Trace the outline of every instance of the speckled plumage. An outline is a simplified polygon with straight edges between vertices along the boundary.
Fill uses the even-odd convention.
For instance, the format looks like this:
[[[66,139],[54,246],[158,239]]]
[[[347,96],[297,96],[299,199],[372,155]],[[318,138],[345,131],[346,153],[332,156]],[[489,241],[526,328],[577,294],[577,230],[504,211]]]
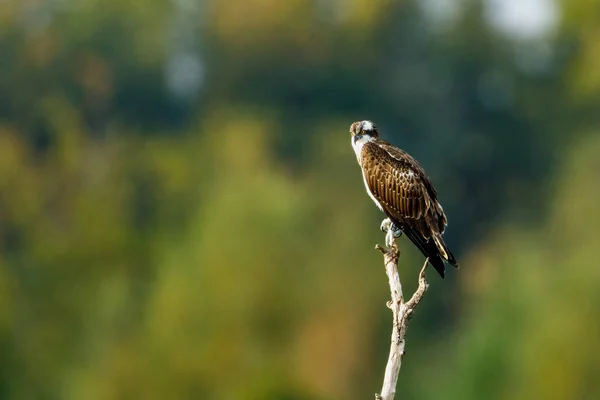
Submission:
[[[445,273],[444,260],[458,268],[456,260],[444,242],[442,237],[447,223],[447,218],[437,198],[437,194],[426,173],[414,158],[404,151],[379,138],[375,125],[369,121],[354,122],[350,129],[353,147],[362,170],[364,182],[368,193],[375,203],[390,219],[419,249],[429,260],[431,264],[443,278]]]

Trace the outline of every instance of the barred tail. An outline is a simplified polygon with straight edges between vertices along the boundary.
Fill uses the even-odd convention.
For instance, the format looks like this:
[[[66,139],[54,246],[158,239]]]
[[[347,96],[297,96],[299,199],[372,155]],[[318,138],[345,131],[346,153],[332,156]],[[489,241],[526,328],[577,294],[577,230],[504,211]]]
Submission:
[[[445,243],[442,238],[441,234],[437,233],[433,233],[432,237],[441,256],[452,265],[456,268],[460,268],[454,256]]]

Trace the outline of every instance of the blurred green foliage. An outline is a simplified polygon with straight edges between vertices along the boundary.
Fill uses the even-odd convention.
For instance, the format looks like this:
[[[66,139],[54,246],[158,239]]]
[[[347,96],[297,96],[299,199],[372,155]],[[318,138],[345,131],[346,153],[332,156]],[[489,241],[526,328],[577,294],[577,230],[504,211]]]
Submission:
[[[600,272],[595,264],[600,235],[600,159],[598,1],[558,2],[561,18],[557,28],[542,38],[517,40],[495,30],[485,16],[485,2],[466,0],[441,19],[433,19],[417,0],[286,1],[266,0],[200,1],[83,0],[29,1],[0,1],[0,350],[0,399],[357,399],[373,395],[382,381],[391,324],[386,280],[380,256],[372,247],[383,239],[378,229],[382,217],[365,194],[347,132],[351,121],[368,118],[377,122],[386,138],[416,155],[431,175],[451,221],[446,236],[463,266],[443,281],[431,275],[431,288],[409,330],[409,345],[398,388],[404,399],[594,399],[600,396],[598,356],[600,352]],[[422,257],[403,239],[400,271],[408,291],[414,289]]]

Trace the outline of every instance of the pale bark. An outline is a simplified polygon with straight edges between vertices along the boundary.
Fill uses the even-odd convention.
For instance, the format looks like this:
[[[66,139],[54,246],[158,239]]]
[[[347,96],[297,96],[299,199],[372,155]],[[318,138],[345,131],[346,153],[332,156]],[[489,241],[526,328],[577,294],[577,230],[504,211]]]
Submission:
[[[375,247],[382,252],[384,256],[384,262],[386,271],[389,281],[391,296],[391,301],[387,304],[393,313],[393,329],[391,339],[391,344],[389,356],[385,372],[384,381],[381,393],[375,396],[377,400],[393,400],[395,395],[397,381],[405,351],[405,338],[408,322],[412,316],[416,307],[421,300],[428,286],[425,276],[425,272],[428,264],[428,260],[426,260],[419,275],[419,284],[417,289],[411,298],[408,302],[404,302],[401,282],[398,273],[398,267],[399,251],[395,241],[393,245],[388,251],[378,245]]]

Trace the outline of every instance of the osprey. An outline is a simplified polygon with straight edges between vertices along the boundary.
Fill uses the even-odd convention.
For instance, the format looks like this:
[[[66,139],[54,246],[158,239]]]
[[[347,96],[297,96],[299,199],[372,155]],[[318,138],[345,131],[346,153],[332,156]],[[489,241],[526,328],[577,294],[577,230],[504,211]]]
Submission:
[[[351,141],[361,169],[367,192],[373,201],[389,217],[382,221],[381,230],[386,232],[386,246],[392,246],[394,239],[399,237],[404,233],[429,260],[429,262],[443,278],[445,274],[444,260],[458,269],[458,263],[442,238],[447,222],[443,209],[437,199],[437,194],[424,170],[415,159],[404,151],[379,138],[378,130],[371,121],[361,121],[352,123],[350,129]]]

